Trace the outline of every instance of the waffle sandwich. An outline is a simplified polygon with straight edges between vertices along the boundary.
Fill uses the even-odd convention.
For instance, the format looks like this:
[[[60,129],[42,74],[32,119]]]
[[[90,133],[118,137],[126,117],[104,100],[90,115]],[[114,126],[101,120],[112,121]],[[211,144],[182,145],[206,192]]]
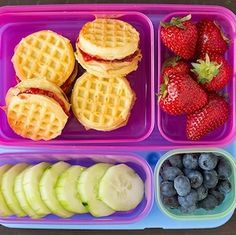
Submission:
[[[81,30],[79,34],[78,38],[76,42],[76,58],[83,68],[88,72],[97,76],[109,78],[118,76],[122,77],[137,69],[138,67],[138,63],[141,59],[141,52],[139,48],[139,34],[134,27],[127,23],[123,21],[114,19],[95,19],[94,21],[86,23]]]
[[[135,101],[135,95],[130,86],[126,78],[109,78],[97,77],[93,75],[86,72],[79,78],[78,78],[72,91],[71,102],[73,112],[75,116],[82,125],[87,129],[93,129],[101,131],[111,131],[126,125],[128,121],[130,114],[132,108]]]
[[[66,90],[68,90],[68,84],[67,80],[75,80],[77,73],[75,76],[75,71],[77,71],[73,49],[72,45],[68,39],[52,31],[48,30],[43,30],[31,34],[21,40],[14,50],[14,54],[12,58],[12,62],[16,73],[16,75],[19,81],[23,81],[27,79],[38,78],[44,78],[58,86],[66,86]],[[71,85],[74,82],[70,82]]]
[[[37,78],[35,79],[29,79],[21,82],[14,87],[9,89],[6,98],[6,113],[9,125],[15,133],[25,138],[28,138],[34,140],[49,140],[55,138],[60,135],[68,119],[70,107],[70,105],[65,95],[61,89],[54,84],[46,80]]]

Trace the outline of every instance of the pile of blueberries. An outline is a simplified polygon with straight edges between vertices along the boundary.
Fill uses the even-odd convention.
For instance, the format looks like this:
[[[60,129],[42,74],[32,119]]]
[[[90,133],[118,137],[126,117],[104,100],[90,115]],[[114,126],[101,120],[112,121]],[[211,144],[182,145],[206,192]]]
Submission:
[[[188,153],[184,154],[176,154],[167,159],[162,165],[160,172],[161,179],[160,188],[161,196],[163,204],[170,209],[174,209],[178,208],[182,213],[193,213],[198,208],[202,208],[206,210],[212,210],[223,202],[225,198],[225,195],[231,191],[231,184],[228,178],[232,175],[232,170],[229,161],[221,156],[217,156],[216,153]]]

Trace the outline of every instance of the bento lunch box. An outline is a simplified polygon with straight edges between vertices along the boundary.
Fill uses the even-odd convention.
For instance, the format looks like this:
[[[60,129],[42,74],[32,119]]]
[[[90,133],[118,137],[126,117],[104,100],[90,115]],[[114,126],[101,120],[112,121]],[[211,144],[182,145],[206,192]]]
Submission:
[[[235,41],[236,29],[236,16],[228,9],[217,6],[150,4],[67,4],[63,5],[49,5],[4,7],[0,8],[0,127],[0,165],[8,163],[16,164],[22,162],[34,164],[44,161],[52,163],[60,161],[65,161],[73,165],[90,166],[96,162],[125,163],[137,172],[145,184],[145,196],[137,208],[127,212],[118,212],[106,217],[97,218],[87,214],[76,215],[70,218],[65,219],[52,215],[39,219],[31,219],[27,217],[19,218],[13,216],[0,219],[0,223],[9,227],[40,228],[111,229],[180,228],[201,228],[216,227],[225,223],[231,216],[236,206],[236,176],[234,170],[232,177],[232,190],[220,207],[208,213],[198,211],[192,215],[184,215],[176,211],[170,211],[165,208],[160,200],[158,185],[159,181],[158,173],[161,165],[169,156],[178,152],[199,152],[216,151],[226,157],[230,162],[233,169],[235,169],[236,103],[236,92],[235,75],[236,61],[235,57],[236,45]],[[83,25],[97,17],[108,17],[123,20],[134,26],[140,34],[140,48],[142,52],[142,59],[137,70],[128,75],[127,78],[137,98],[127,125],[116,130],[107,132],[101,132],[93,130],[87,130],[71,115],[67,124],[61,135],[57,138],[49,141],[33,141],[22,138],[14,133],[9,126],[4,112],[5,96],[8,89],[16,84],[15,74],[11,60],[16,45],[24,37],[33,32],[44,29],[52,30],[70,39],[73,46]],[[159,108],[157,96],[159,91],[162,63],[171,54],[162,44],[160,38],[160,22],[168,20],[173,16],[183,16],[191,13],[194,22],[204,18],[215,19],[222,27],[224,32],[232,40],[225,56],[233,68],[233,78],[223,91],[228,94],[230,106],[230,117],[227,123],[199,141],[188,141],[185,134],[185,118],[172,116],[165,113]],[[186,222],[179,224],[181,220]],[[82,74],[82,69],[78,72]]]

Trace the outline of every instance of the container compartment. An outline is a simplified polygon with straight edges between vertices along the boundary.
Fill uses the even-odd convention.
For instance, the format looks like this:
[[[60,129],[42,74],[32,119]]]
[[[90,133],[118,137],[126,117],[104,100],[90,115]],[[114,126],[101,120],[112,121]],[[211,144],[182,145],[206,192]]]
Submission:
[[[227,122],[222,126],[218,128],[201,139],[195,142],[187,139],[186,136],[186,132],[185,128],[186,124],[186,115],[177,116],[173,116],[168,114],[161,110],[158,105],[158,110],[157,121],[159,130],[162,136],[170,142],[175,143],[179,145],[198,144],[210,144],[214,142],[214,144],[223,144],[227,142],[231,137],[234,133],[235,123],[235,89],[236,91],[235,82],[235,69],[232,74],[232,78],[223,91],[224,93],[228,94],[228,102],[230,105],[230,116]],[[216,21],[221,26],[224,33],[230,40],[229,47],[225,55],[226,59],[234,70],[236,62],[234,56],[235,46],[234,42],[235,38],[235,26],[232,21],[227,14],[223,14],[219,13],[211,12],[204,13],[199,11],[195,12],[188,11],[184,12],[180,12],[176,11],[169,14],[164,17],[162,21],[169,21],[172,17],[177,16],[185,16],[191,13],[193,22],[198,22],[202,19],[211,19]],[[158,89],[159,91],[160,82],[161,70],[163,62],[168,58],[174,55],[162,44],[160,37],[160,28],[159,26],[158,37]]]
[[[186,150],[182,149],[170,151],[163,155],[160,160],[157,164],[155,170],[155,190],[156,202],[161,211],[166,215],[175,220],[182,220],[186,221],[191,220],[200,220],[217,219],[226,217],[229,214],[233,212],[236,207],[236,167],[236,163],[231,154],[222,149],[212,149],[196,149]],[[225,158],[229,163],[231,167],[232,173],[229,179],[231,186],[231,191],[225,195],[225,198],[223,202],[213,210],[197,209],[191,214],[186,214],[182,213],[179,209],[170,209],[165,206],[162,201],[160,191],[160,184],[161,180],[160,176],[160,172],[162,164],[172,156],[177,154],[190,153],[202,153],[204,152],[212,152],[221,157]]]
[[[105,12],[92,12],[45,12],[1,14],[0,17],[1,24],[0,33],[0,80],[1,84],[0,97],[0,106],[5,106],[5,96],[8,89],[16,84],[15,77],[15,72],[11,60],[15,47],[22,38],[36,31],[47,29],[54,31],[70,39],[73,46],[74,46],[80,30],[85,23],[93,20],[97,17],[111,17],[126,21],[135,27],[140,34],[140,46],[143,58],[139,64],[138,70],[127,76],[132,88],[136,94],[137,98],[127,125],[114,131],[105,132],[92,130],[86,130],[76,119],[72,114],[61,136],[56,139],[49,142],[42,141],[37,143],[44,144],[67,144],[90,143],[111,143],[132,142],[141,141],[149,136],[154,126],[154,89],[153,66],[153,55],[154,51],[153,36],[153,26],[147,16],[137,12]],[[14,133],[9,126],[7,120],[6,116],[2,110],[0,110],[0,141],[3,143],[10,142],[18,145],[33,142],[30,140],[24,139]],[[82,73],[82,69],[80,69],[80,74]]]
[[[114,224],[121,223],[119,224],[132,223],[138,221],[145,217],[150,211],[152,207],[154,197],[153,182],[153,176],[151,168],[144,159],[137,155],[131,154],[111,153],[107,152],[106,154],[90,152],[92,153],[79,153],[71,151],[63,152],[51,152],[41,151],[39,152],[21,152],[0,154],[0,165],[9,164],[16,164],[22,162],[28,163],[33,165],[44,161],[45,162],[55,163],[59,161],[64,161],[73,165],[80,165],[86,167],[91,166],[96,163],[103,162],[115,164],[124,163],[133,169],[142,179],[145,185],[145,194],[143,199],[139,205],[133,210],[125,212],[117,212],[109,216],[97,218],[89,214],[77,214],[72,217],[64,219],[65,218],[60,218],[54,215],[49,215],[39,219],[31,219],[27,217],[19,218],[13,216],[5,218],[3,217],[0,218],[0,223],[28,223],[35,224],[33,223],[46,224],[58,224],[62,223],[71,224]]]

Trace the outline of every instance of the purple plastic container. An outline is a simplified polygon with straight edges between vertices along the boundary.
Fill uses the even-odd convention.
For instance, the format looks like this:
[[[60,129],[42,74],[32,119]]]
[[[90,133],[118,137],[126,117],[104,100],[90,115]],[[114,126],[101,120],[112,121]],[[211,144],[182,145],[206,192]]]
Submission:
[[[154,125],[154,96],[153,55],[154,51],[153,36],[153,26],[148,17],[141,13],[135,12],[96,12],[92,11],[86,12],[54,12],[30,12],[4,13],[0,14],[0,82],[1,86],[0,93],[0,106],[5,106],[5,96],[8,89],[16,84],[14,68],[11,62],[15,47],[22,38],[36,31],[47,29],[52,30],[70,39],[73,46],[74,46],[80,30],[86,22],[91,21],[97,17],[104,17],[117,18],[126,21],[135,27],[140,34],[140,46],[143,58],[139,66],[138,70],[127,76],[132,88],[136,94],[137,98],[127,125],[114,131],[106,132],[91,130],[86,130],[76,119],[72,114],[61,136],[54,140],[50,141],[50,144],[63,144],[94,143],[110,143],[135,142],[143,140],[149,136],[153,129]],[[0,144],[4,144],[9,143],[17,145],[22,145],[33,142],[30,140],[24,139],[14,133],[9,126],[4,111],[0,109]],[[48,144],[49,142],[41,141],[37,144]]]
[[[65,161],[73,165],[81,165],[87,167],[99,162],[103,162],[115,164],[124,163],[133,169],[141,178],[145,184],[145,196],[139,205],[133,210],[125,212],[117,212],[110,216],[97,218],[89,214],[77,214],[70,218],[60,218],[54,215],[49,215],[40,219],[32,219],[27,217],[19,218],[13,216],[6,218],[0,216],[0,223],[14,224],[19,223],[36,224],[34,223],[45,224],[57,224],[61,223],[72,224],[117,224],[132,223],[140,220],[146,216],[150,211],[152,207],[154,198],[153,175],[151,168],[145,160],[140,156],[128,153],[114,153],[108,152],[105,154],[92,152],[80,153],[73,151],[61,151],[61,152],[46,150],[35,152],[16,152],[0,154],[0,165],[9,164],[14,164],[24,162],[31,164],[36,164],[43,161],[53,163],[60,161]]]
[[[219,144],[226,143],[228,139],[235,135],[235,120],[236,116],[235,109],[235,91],[236,87],[235,82],[235,72],[236,64],[235,55],[236,47],[234,41],[235,40],[236,26],[231,19],[231,15],[227,14],[212,12],[193,12],[189,11],[183,12],[174,11],[163,18],[163,21],[170,21],[171,18],[175,16],[185,16],[191,13],[193,22],[197,22],[202,19],[211,19],[215,21],[221,25],[224,32],[231,41],[228,49],[225,55],[225,57],[230,64],[234,70],[233,72],[233,76],[231,80],[224,89],[224,92],[228,94],[229,98],[228,101],[230,105],[230,117],[224,126],[220,127],[214,131],[210,133],[196,143],[199,144],[210,144],[214,142],[215,146]],[[183,145],[194,144],[194,141],[187,140],[185,128],[186,124],[186,115],[178,116],[173,116],[168,114],[161,110],[158,105],[158,113],[157,117],[158,127],[160,132],[162,136],[170,142],[175,143],[182,146]],[[158,91],[160,85],[161,69],[163,62],[168,58],[174,55],[162,44],[160,37],[160,28],[159,26],[158,37],[158,80]]]
[[[31,25],[33,29],[35,22],[40,26],[60,27],[60,21],[63,26],[63,31],[66,31],[67,21],[70,14],[72,18],[78,15],[79,22],[70,21],[75,25],[69,24],[69,29],[74,29],[79,30],[82,24],[80,21],[86,14],[93,18],[93,14],[101,14],[106,15],[113,14],[118,15],[125,20],[124,17],[140,31],[140,33],[144,33],[142,41],[142,47],[145,53],[139,69],[128,77],[132,85],[138,87],[139,92],[135,91],[138,97],[129,122],[127,126],[112,132],[107,133],[92,131],[86,132],[81,128],[81,133],[71,130],[73,121],[68,124],[63,135],[54,140],[45,142],[41,141],[37,142],[23,139],[18,136],[14,135],[8,126],[1,127],[6,124],[5,114],[0,109],[0,145],[14,148],[37,147],[41,145],[56,149],[62,149],[69,146],[83,150],[91,149],[95,150],[104,150],[116,148],[127,151],[148,151],[178,148],[188,148],[202,146],[206,147],[225,146],[234,140],[236,127],[235,116],[235,81],[233,79],[227,88],[230,96],[231,110],[231,118],[226,125],[221,128],[204,139],[197,141],[188,141],[184,136],[183,118],[170,117],[159,110],[155,93],[158,93],[158,81],[160,74],[161,65],[164,59],[164,49],[160,43],[158,31],[160,22],[177,14],[184,15],[191,13],[195,20],[206,16],[215,17],[222,25],[225,31],[231,37],[232,41],[227,56],[236,69],[236,61],[234,58],[234,52],[236,52],[235,38],[236,32],[236,15],[225,7],[209,5],[157,4],[65,4],[59,5],[15,6],[0,7],[0,20],[4,16],[8,15],[2,23],[3,28],[0,28],[0,48],[3,44],[1,37],[2,33],[16,24],[20,27],[21,23],[15,16],[16,12],[21,15],[28,14],[35,15],[36,21],[30,23],[27,17],[22,16],[25,20],[26,25]],[[8,83],[3,76],[4,71],[0,70],[0,81],[1,86],[5,86],[0,91],[0,106],[4,104],[4,97],[6,89],[14,83],[14,78],[10,77]],[[53,13],[50,22],[44,20],[38,16],[48,13]],[[1,64],[5,59],[1,50],[0,52],[0,67],[4,70],[6,76],[6,69]],[[140,68],[144,76],[140,80],[132,78],[140,73]],[[53,18],[59,14],[58,21],[53,22]],[[135,14],[134,18],[123,14]],[[140,133],[146,133],[146,135],[141,137]],[[71,33],[68,30],[66,35]],[[13,74],[13,67],[10,74]],[[147,105],[145,108],[141,105]],[[145,110],[145,114],[141,111]],[[150,120],[151,123],[146,123]],[[10,22],[7,21],[11,18]]]

